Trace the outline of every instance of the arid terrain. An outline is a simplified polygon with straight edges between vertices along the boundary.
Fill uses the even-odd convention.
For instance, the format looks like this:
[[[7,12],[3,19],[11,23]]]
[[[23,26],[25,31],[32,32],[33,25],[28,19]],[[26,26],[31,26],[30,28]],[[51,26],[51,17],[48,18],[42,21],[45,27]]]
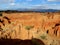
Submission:
[[[22,39],[23,40],[28,39],[37,38],[43,41],[46,45],[51,45],[49,44],[54,45],[59,45],[60,43],[60,13],[58,12],[53,13],[51,12],[40,13],[38,12],[25,12],[23,13],[24,12],[20,13],[15,12],[17,13],[2,13],[2,16],[0,16],[0,38],[4,38],[7,39],[5,38],[10,39]]]

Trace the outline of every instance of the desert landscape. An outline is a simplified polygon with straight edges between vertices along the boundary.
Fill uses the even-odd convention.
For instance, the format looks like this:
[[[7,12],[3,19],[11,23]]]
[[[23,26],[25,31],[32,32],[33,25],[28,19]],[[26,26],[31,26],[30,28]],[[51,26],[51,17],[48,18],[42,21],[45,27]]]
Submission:
[[[7,39],[19,39],[24,40],[28,39],[31,40],[33,38],[39,39],[43,41],[45,44],[46,45],[59,45],[60,43],[60,13],[58,12],[20,12],[10,13],[12,12],[9,13],[3,12],[0,17],[0,39],[4,39],[2,38]]]

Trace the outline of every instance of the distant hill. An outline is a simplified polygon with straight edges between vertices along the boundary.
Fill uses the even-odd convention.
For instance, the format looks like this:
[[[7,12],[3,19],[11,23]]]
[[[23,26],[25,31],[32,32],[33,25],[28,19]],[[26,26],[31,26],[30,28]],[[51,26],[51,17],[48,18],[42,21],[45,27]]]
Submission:
[[[60,10],[54,9],[19,9],[16,11],[31,11],[42,12],[55,12],[60,11]]]
[[[18,9],[14,10],[0,10],[0,12],[59,12],[60,10],[54,9]]]

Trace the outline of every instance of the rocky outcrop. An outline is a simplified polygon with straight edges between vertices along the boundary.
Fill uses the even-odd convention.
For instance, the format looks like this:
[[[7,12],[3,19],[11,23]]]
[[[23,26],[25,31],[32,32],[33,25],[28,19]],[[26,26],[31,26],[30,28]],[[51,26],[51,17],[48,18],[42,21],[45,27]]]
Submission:
[[[3,13],[3,16],[0,17],[0,38],[6,38],[10,39],[8,38],[15,39],[21,39],[25,40],[26,39],[39,38],[40,39],[43,34],[44,35],[46,35],[42,37],[43,39],[41,40],[45,41],[43,40],[45,36],[46,37],[50,39],[51,40],[53,39],[54,41],[54,39],[57,40],[55,39],[60,40],[60,15],[57,11],[57,13],[31,13],[33,12],[29,13],[28,12],[26,13],[14,13],[6,14],[8,13]],[[46,43],[49,41],[47,40],[48,41],[44,43]],[[40,35],[40,38],[39,37]],[[51,42],[52,41],[50,41],[50,42]],[[47,45],[48,45],[48,44],[47,43]]]

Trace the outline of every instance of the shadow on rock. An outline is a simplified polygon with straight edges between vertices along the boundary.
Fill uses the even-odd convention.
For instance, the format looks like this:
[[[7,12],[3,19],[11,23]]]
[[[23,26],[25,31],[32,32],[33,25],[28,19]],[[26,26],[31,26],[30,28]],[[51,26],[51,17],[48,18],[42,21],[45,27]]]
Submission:
[[[17,39],[0,39],[0,45],[45,45],[41,40],[37,39],[33,39],[29,40],[30,39],[25,40]]]

